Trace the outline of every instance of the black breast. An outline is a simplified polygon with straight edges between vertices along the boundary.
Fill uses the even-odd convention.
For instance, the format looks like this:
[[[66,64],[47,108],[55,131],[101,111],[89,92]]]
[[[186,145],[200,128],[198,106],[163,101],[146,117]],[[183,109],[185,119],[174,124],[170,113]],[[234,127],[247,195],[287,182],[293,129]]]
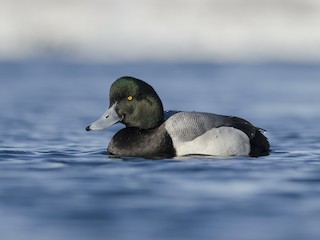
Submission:
[[[132,127],[128,127],[121,130],[114,136],[109,144],[108,149],[109,153],[114,155],[121,156],[136,156],[153,158],[158,157],[175,157],[175,151],[173,146],[171,137],[169,136],[164,127],[164,125],[162,125],[158,128],[147,130],[142,130],[138,128]]]

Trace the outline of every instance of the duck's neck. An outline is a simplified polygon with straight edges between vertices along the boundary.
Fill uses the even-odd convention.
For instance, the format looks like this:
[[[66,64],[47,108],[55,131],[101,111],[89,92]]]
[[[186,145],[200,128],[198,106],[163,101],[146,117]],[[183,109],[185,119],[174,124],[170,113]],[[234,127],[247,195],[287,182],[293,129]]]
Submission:
[[[153,97],[146,98],[143,103],[146,105],[142,108],[140,112],[141,115],[139,119],[140,119],[140,125],[136,127],[138,127],[141,129],[153,129],[159,127],[164,121],[164,115],[163,106],[158,96],[151,96]]]

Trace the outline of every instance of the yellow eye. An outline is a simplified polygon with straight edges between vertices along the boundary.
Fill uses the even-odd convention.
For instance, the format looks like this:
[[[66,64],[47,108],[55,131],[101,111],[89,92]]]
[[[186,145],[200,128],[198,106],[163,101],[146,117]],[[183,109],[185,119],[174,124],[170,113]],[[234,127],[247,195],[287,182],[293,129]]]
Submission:
[[[133,97],[131,95],[126,98],[130,101],[133,100]]]

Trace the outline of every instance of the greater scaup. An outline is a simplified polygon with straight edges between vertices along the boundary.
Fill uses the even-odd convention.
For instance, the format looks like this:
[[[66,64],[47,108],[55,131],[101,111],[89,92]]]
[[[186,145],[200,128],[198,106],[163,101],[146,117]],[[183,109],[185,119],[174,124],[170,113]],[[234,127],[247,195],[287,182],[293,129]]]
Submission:
[[[232,116],[225,116],[208,113],[194,112],[170,112],[168,117],[165,116],[162,103],[158,95],[152,87],[144,81],[131,77],[121,77],[114,82],[110,89],[110,106],[101,117],[86,128],[87,131],[94,130],[101,130],[119,122],[123,123],[126,127],[117,132],[108,145],[108,153],[119,156],[162,157],[170,157],[192,155],[233,156],[263,156],[269,154],[270,148],[267,138],[261,133],[260,128],[254,126],[244,119]]]

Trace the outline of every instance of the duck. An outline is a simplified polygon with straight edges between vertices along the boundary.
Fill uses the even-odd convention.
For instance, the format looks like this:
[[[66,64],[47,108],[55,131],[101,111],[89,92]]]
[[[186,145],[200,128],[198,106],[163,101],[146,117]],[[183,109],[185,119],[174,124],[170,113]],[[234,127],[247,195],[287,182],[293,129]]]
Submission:
[[[110,88],[109,97],[110,105],[101,117],[86,127],[86,131],[98,130],[102,130],[118,123],[122,123],[126,126],[117,132],[110,141],[107,150],[110,155],[125,157],[170,158],[194,155],[217,156],[217,157],[240,156],[257,157],[269,155],[270,149],[270,145],[266,136],[262,133],[263,129],[254,126],[249,122],[241,118],[234,116],[227,116],[204,112],[170,111],[165,112],[160,98],[152,86],[142,80],[128,76],[124,76],[119,78],[113,82]]]

